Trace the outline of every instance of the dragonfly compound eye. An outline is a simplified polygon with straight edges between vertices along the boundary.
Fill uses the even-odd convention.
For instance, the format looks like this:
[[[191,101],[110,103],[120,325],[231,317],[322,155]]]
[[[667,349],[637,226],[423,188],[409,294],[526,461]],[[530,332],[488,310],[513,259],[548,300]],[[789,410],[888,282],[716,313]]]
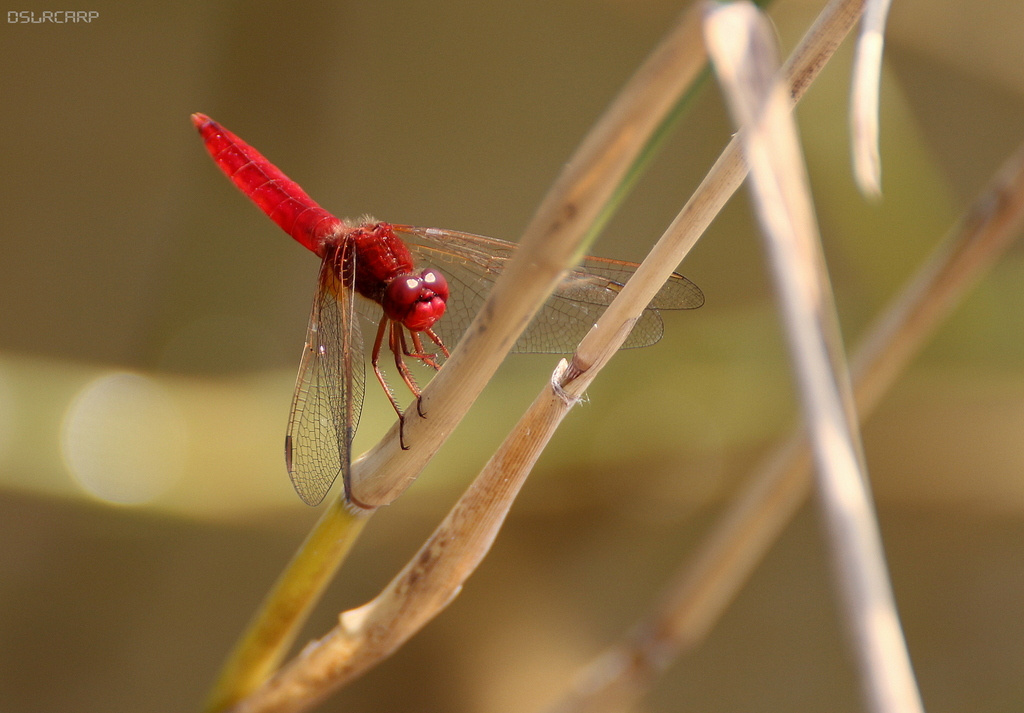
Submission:
[[[446,303],[449,296],[449,289],[447,281],[439,271],[434,269],[425,269],[421,275],[424,286],[430,289]]]
[[[428,270],[420,276],[405,275],[395,278],[387,287],[381,302],[389,319],[399,322],[412,331],[423,331],[429,329],[443,315],[448,294],[447,283],[440,274],[432,270]]]

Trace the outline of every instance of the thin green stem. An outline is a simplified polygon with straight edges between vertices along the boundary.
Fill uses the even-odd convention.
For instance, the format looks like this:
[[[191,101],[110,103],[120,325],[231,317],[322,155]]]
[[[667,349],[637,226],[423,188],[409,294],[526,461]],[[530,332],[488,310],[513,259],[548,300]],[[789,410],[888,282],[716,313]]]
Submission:
[[[261,685],[277,668],[321,594],[344,560],[369,518],[368,514],[355,515],[346,508],[343,498],[338,498],[325,512],[275,583],[226,662],[205,707],[206,713],[216,713],[230,707]]]

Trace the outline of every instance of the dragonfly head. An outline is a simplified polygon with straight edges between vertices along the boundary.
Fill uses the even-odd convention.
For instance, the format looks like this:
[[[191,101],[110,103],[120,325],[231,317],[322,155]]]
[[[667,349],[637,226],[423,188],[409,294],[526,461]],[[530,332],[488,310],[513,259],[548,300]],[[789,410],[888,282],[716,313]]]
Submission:
[[[388,285],[381,301],[383,307],[388,318],[401,323],[411,331],[424,331],[430,328],[444,313],[449,293],[447,281],[441,273],[434,269],[427,269],[418,275],[412,274],[401,275],[393,279]]]

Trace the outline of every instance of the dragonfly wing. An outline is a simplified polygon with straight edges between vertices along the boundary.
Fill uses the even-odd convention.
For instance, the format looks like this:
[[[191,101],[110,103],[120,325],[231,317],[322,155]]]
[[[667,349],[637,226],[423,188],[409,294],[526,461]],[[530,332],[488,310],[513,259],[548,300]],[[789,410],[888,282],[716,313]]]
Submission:
[[[418,261],[440,269],[456,287],[452,287],[445,315],[434,328],[450,348],[455,344],[483,303],[494,282],[516,250],[515,243],[454,231],[404,226],[394,226],[402,233]],[[522,353],[571,353],[639,266],[635,263],[589,257],[580,266],[569,271],[520,337],[512,351]],[[661,338],[664,331],[659,309],[694,309],[704,304],[704,297],[697,285],[674,272],[641,315],[623,346],[628,348],[652,345]]]
[[[561,299],[597,307],[597,316],[615,298],[635,272],[638,264],[588,256],[579,267],[569,271],[555,292],[555,299]],[[649,346],[660,340],[663,334],[664,326],[659,310],[694,309],[704,305],[704,296],[699,287],[682,275],[673,272],[638,318],[631,332],[623,343],[622,348],[631,348]]]
[[[628,280],[632,277],[639,265],[634,263],[590,256],[584,259],[582,265],[569,273],[564,284],[566,289],[578,290],[580,288],[571,286],[573,282],[591,283],[592,287],[579,293],[575,298],[583,300],[594,299],[602,303],[610,303]],[[648,306],[649,309],[670,310],[699,308],[704,304],[705,298],[699,287],[681,274],[673,272],[656,294]]]
[[[354,292],[343,287],[334,270],[335,261],[329,253],[321,268],[291,409],[285,447],[287,468],[294,487],[302,500],[313,507],[322,501],[338,476],[342,475],[348,496],[351,445],[360,416],[365,386],[365,370],[362,339],[354,309]]]

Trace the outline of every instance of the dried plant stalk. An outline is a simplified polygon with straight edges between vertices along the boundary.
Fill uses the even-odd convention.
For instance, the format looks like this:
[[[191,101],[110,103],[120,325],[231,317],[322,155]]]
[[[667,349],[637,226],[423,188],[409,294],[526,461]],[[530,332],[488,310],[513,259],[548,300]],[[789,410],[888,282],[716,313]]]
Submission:
[[[664,275],[676,265],[742,180],[745,172],[734,141],[716,164],[711,173],[655,249],[648,264],[667,266]],[[651,100],[643,94],[643,84],[665,88],[685,86],[702,61],[703,51],[692,19],[688,19],[659,47],[631,83],[630,88],[639,84],[641,88],[628,93],[631,99],[617,101],[609,115],[623,114],[627,119],[631,116],[630,105],[644,108],[644,116],[651,117]],[[859,14],[863,0],[832,0],[794,53],[788,66],[795,98],[801,95],[833,52]],[[645,280],[641,273],[623,290],[622,305],[618,301],[606,312],[594,334],[584,343],[574,359],[573,373],[597,362],[594,352],[608,352],[608,341],[622,328],[623,318],[618,308],[629,303],[645,305],[649,299],[643,297],[644,290],[654,293],[665,278],[654,276],[662,271],[645,266],[650,272]],[[373,469],[374,452],[377,464],[391,463],[383,454],[387,446],[381,445],[365,457],[370,463],[354,465],[358,473],[363,468]],[[626,123],[620,119],[617,130],[608,130],[609,117],[605,117],[595,134],[607,142],[621,132]],[[446,431],[450,429],[432,405],[429,419],[419,425]],[[397,479],[393,490],[383,489],[383,499],[391,498],[408,484],[411,472]],[[421,451],[418,442],[417,454],[427,460],[439,446]],[[455,363],[450,362],[435,381],[455,371]],[[309,552],[302,550],[293,563],[301,561]],[[596,163],[604,167],[621,164],[605,161]],[[327,516],[317,527],[330,527]],[[600,145],[601,141],[590,139],[588,145]],[[433,388],[429,386],[425,393],[429,400]],[[562,211],[573,204],[563,201]],[[597,338],[606,341],[598,347]],[[335,570],[340,561],[331,564]],[[287,571],[281,580],[288,580]],[[584,382],[576,384],[582,389]],[[316,599],[312,596],[308,606]]]
[[[747,172],[741,153],[739,137],[734,137],[726,147],[705,178],[665,232],[619,297],[602,315],[593,331],[584,339],[573,358],[574,369],[585,370],[596,361],[638,303],[648,304],[657,290],[680,263],[743,181]],[[859,18],[866,0],[830,0],[788,59],[784,69],[794,101],[799,101]]]
[[[686,89],[691,86],[704,64],[697,12],[689,12],[644,63],[570,161],[528,227],[515,256],[443,370],[424,388],[421,406],[429,419],[408,418],[404,436],[416,446],[404,452],[399,446],[396,426],[378,445],[353,465],[351,491],[364,510],[388,503],[403,492],[438,449],[478,395],[537,308],[552,291],[563,271],[578,262],[591,226]],[[334,549],[328,555],[304,545],[292,560],[247,631],[218,682],[209,711],[217,711],[249,694],[275,665],[322,590],[322,585],[339,567],[345,551]],[[337,503],[319,521],[307,543],[355,522]],[[312,569],[321,575],[314,586],[308,586],[303,599],[301,591]]]
[[[877,713],[915,713],[923,709],[891,589],[882,542],[870,492],[836,310],[823,255],[795,122],[784,86],[775,78],[778,67],[776,40],[767,19],[750,3],[740,2],[709,12],[705,38],[737,128],[741,127],[755,208],[764,236],[816,466],[818,496],[825,517],[847,625],[853,639],[867,704]]]
[[[851,92],[850,124],[851,130],[851,146],[855,178],[862,192],[867,196],[876,197],[881,196],[881,169],[879,153],[879,100],[884,40],[884,29],[891,0],[869,0],[856,46]]]
[[[716,165],[711,174],[664,236],[650,257],[578,350],[563,382],[565,398],[569,400],[584,389],[598,366],[614,352],[616,335],[627,335],[630,321],[647,303],[653,294],[714,215],[740,183],[744,172],[734,142]],[[794,95],[801,95],[856,20],[861,2],[832,1],[812,28],[790,62]],[[533,425],[523,429],[536,442],[546,442],[548,430],[537,427],[535,417]],[[279,685],[284,682],[276,678],[271,687],[280,686],[273,695],[280,696],[282,691],[290,689],[293,693],[304,686]],[[309,677],[298,666],[282,676]],[[507,469],[502,478],[514,483],[519,475]],[[478,509],[478,518],[494,520],[496,509],[490,514]],[[548,415],[539,419],[556,423],[561,417]],[[254,704],[264,695],[262,690],[248,703]],[[353,654],[353,650],[339,645],[347,657]],[[452,596],[462,581],[458,581],[449,590]],[[446,604],[447,597],[436,596],[435,601]],[[581,371],[592,371],[587,378],[579,378]],[[244,710],[279,709],[255,706]],[[472,568],[468,567],[461,570],[467,577]],[[468,555],[478,561],[482,553]],[[702,224],[698,230],[693,228],[693,224]],[[502,510],[497,518],[505,517]],[[287,706],[279,710],[293,710]]]
[[[302,652],[300,656],[236,709],[235,713],[277,713],[306,710],[339,687],[366,671],[401,645],[446,606],[453,599],[489,549],[518,492],[554,430],[575,403],[557,385],[565,370],[564,359],[548,388],[541,393],[460,500],[408,564],[377,597],[365,605],[342,614],[337,627]]]
[[[725,512],[689,562],[681,567],[652,611],[624,639],[605,650],[581,671],[571,688],[562,699],[547,709],[551,713],[594,713],[629,709],[674,660],[698,647],[803,502],[810,490],[810,451],[805,431],[798,429],[748,476],[740,497]],[[859,419],[866,419],[945,318],[1002,255],[1024,228],[1024,144],[1020,145],[930,257],[869,328],[850,362]]]

